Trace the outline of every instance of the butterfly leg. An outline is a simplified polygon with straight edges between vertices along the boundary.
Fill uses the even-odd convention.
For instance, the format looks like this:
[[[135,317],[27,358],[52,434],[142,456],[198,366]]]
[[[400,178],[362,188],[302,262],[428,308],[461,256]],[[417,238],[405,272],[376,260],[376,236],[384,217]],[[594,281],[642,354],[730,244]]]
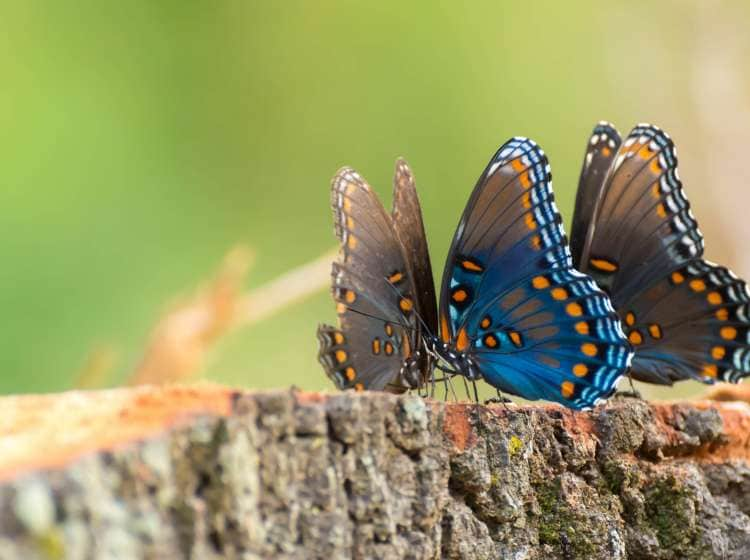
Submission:
[[[470,393],[468,382],[465,376],[461,376],[461,378],[463,382],[466,396],[467,400],[471,398]]]
[[[622,391],[618,390],[614,396],[620,398],[632,398],[636,399],[643,400],[641,393],[635,388],[632,377],[629,370],[627,375],[630,387],[630,391]]]
[[[479,399],[477,385],[476,380],[472,379],[471,381],[473,388],[474,398],[474,402],[479,404],[480,400]]]
[[[447,387],[449,387],[454,402],[458,402],[458,398],[456,392],[452,383],[452,377],[448,376],[445,377]]]

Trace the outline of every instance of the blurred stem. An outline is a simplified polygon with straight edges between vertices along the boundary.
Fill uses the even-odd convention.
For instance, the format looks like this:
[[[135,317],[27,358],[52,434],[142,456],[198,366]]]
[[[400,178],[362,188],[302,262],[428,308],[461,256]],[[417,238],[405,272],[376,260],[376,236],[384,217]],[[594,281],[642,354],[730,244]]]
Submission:
[[[257,289],[243,294],[241,289],[253,260],[253,252],[241,247],[228,252],[215,278],[206,288],[200,289],[194,297],[177,305],[163,316],[153,330],[142,361],[127,381],[128,385],[156,384],[193,378],[202,370],[206,354],[220,338],[240,328],[252,325],[317,292],[329,284],[331,264],[336,252],[330,251],[310,262],[293,269]]]

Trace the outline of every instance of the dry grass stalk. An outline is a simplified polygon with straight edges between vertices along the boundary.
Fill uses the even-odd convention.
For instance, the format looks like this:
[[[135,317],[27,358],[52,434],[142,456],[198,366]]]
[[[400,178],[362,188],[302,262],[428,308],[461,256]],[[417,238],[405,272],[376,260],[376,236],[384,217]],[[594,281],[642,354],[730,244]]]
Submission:
[[[272,315],[285,307],[319,291],[330,283],[330,266],[336,252],[328,252],[311,262],[291,270],[263,286],[245,294],[241,290],[252,261],[252,254],[246,249],[239,248],[233,250],[226,256],[217,276],[207,287],[199,290],[195,296],[174,306],[158,323],[153,330],[142,361],[128,381],[129,385],[154,384],[190,379],[197,376],[202,369],[207,352],[213,347],[219,338],[236,329],[254,324]]]

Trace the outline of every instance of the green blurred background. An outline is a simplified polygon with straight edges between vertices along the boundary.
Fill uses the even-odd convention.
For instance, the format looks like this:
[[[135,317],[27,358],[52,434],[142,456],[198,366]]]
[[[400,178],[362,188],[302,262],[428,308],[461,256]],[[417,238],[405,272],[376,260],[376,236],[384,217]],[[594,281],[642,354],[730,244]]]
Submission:
[[[247,287],[251,289],[321,255],[334,245],[329,199],[329,178],[344,163],[358,168],[389,204],[393,159],[405,155],[415,171],[438,279],[448,244],[474,181],[498,145],[514,134],[537,139],[551,159],[558,202],[569,221],[584,146],[593,125],[602,118],[615,122],[623,132],[638,121],[652,121],[670,131],[680,149],[681,174],[707,239],[707,255],[749,276],[750,262],[744,256],[748,178],[743,155],[750,142],[750,86],[745,76],[750,40],[742,24],[750,15],[748,3],[658,2],[551,2],[429,2],[162,2],[43,2],[3,3],[0,21],[0,141],[3,153],[0,168],[0,391],[7,392],[54,391],[73,387],[92,352],[112,347],[116,360],[105,384],[121,384],[141,359],[151,328],[173,300],[213,274],[226,251],[238,243],[253,247],[257,256]],[[248,387],[298,386],[309,389],[330,388],[316,360],[315,326],[336,317],[326,289],[252,327],[235,331],[212,349],[203,377]],[[699,387],[683,385],[673,395],[701,391]]]

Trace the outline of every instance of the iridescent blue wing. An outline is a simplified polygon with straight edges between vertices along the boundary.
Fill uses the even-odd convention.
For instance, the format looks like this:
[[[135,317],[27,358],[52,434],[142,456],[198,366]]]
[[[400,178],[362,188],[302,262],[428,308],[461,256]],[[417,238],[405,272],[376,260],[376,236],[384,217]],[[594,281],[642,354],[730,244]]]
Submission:
[[[545,155],[535,143],[525,138],[514,138],[501,147],[482,174],[471,196],[457,229],[445,268],[440,301],[441,340],[470,358],[486,381],[503,391],[529,399],[547,399],[575,409],[587,408],[610,395],[629,362],[630,352],[618,319],[607,298],[590,278],[573,269],[559,213],[554,203],[549,166]]]
[[[627,335],[635,350],[632,369],[632,377],[647,382],[665,384],[692,378],[711,384],[714,380],[735,381],[750,373],[750,358],[748,342],[748,291],[745,283],[728,270],[703,260],[703,239],[678,176],[675,146],[668,135],[656,127],[644,124],[636,126],[618,150],[606,176],[591,177],[588,165],[590,142],[579,186],[597,200],[593,215],[574,218],[574,228],[588,232],[573,239],[577,268],[591,275],[610,296],[624,323]]]
[[[401,392],[410,387],[421,384],[429,373],[427,362],[420,359],[421,379],[407,377],[405,366],[422,344],[422,325],[417,318],[420,302],[406,251],[397,232],[407,239],[410,247],[427,249],[423,229],[412,231],[405,228],[421,226],[421,215],[416,223],[394,218],[388,214],[367,182],[354,169],[344,168],[337,173],[332,182],[332,203],[336,234],[340,242],[341,253],[332,270],[332,292],[337,305],[339,328],[321,324],[318,330],[319,360],[327,374],[339,388],[371,389]],[[394,210],[420,212],[413,183],[402,180],[409,171],[404,162],[398,162],[394,187]],[[434,287],[431,294],[434,309]]]

